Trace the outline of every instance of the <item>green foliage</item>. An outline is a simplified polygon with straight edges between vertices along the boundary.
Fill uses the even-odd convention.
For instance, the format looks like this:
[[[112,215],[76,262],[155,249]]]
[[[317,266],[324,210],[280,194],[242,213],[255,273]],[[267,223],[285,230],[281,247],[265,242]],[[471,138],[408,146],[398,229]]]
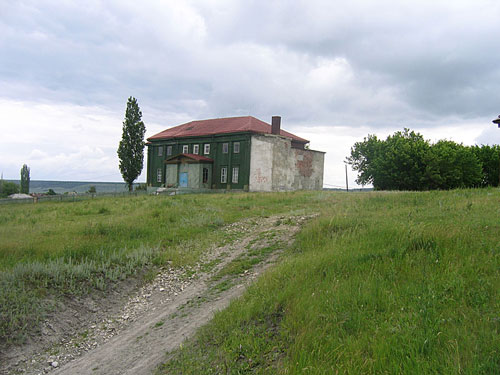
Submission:
[[[500,156],[500,146],[498,145],[491,146],[487,145],[477,146],[478,145],[470,147],[473,153],[474,153],[480,162],[482,167],[482,177],[481,186],[492,186],[496,187],[499,186]]]
[[[498,191],[487,189],[422,192],[330,194],[322,201],[320,217],[310,223],[298,234],[296,242],[277,266],[262,276],[243,296],[221,312],[192,339],[182,345],[159,370],[158,374],[473,374],[500,374],[500,328],[498,317],[500,306],[500,248],[498,242]]]
[[[376,136],[370,135],[361,142],[355,143],[347,160],[354,170],[358,171],[358,177],[356,182],[363,185],[371,183],[376,190],[422,190],[464,188],[490,185],[494,174],[498,179],[498,164],[496,170],[492,165],[495,161],[495,152],[485,149],[467,147],[452,141],[441,140],[435,144],[430,144],[423,136],[407,129],[402,132],[397,132],[390,136],[384,141],[378,140]],[[496,157],[498,163],[498,151]]]
[[[360,185],[373,184],[374,182],[374,175],[376,174],[375,161],[378,160],[383,153],[382,149],[383,145],[383,141],[381,141],[374,135],[369,135],[365,137],[363,142],[356,142],[355,144],[351,149],[351,154],[347,159],[348,163],[352,166],[352,169],[358,171],[358,177],[356,181]]]
[[[141,120],[142,114],[136,99],[129,96],[124,120],[122,138],[119,144],[118,155],[120,162],[119,167],[124,180],[129,185],[129,191],[133,191],[133,182],[140,174],[143,168],[144,150],[145,143],[144,137],[146,129],[144,124]]]
[[[97,193],[96,192],[96,187],[94,186],[90,186],[88,192],[88,193],[93,194]]]
[[[147,185],[146,183],[142,183],[138,185],[137,185],[135,189],[137,191],[146,191],[147,189]]]
[[[373,180],[374,188],[378,190],[425,190],[425,157],[429,149],[429,143],[419,134],[404,128],[403,132],[397,132],[393,135],[388,137],[382,144],[381,151],[378,156],[374,161],[374,176]]]
[[[57,195],[57,193],[51,188],[49,188],[46,194],[49,195]]]
[[[481,185],[482,176],[482,172],[481,164],[473,151],[468,147],[456,143],[452,141],[441,140],[432,146],[426,157],[426,175],[427,179],[426,184],[428,189],[451,189],[465,187],[477,187]]]
[[[29,194],[30,176],[30,168],[25,164],[24,164],[21,169],[20,174],[21,179],[20,180],[20,192],[25,194]]]
[[[1,180],[0,187],[0,198],[5,198],[13,194],[19,193],[19,185],[15,183],[3,180]]]

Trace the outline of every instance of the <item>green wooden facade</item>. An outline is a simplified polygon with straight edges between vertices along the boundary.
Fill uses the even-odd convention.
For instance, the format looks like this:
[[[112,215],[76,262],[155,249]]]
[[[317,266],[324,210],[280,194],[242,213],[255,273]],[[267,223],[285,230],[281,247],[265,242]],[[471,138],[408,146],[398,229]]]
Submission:
[[[153,187],[181,187],[181,180],[187,176],[180,173],[187,173],[189,183],[187,187],[192,188],[235,189],[247,190],[249,185],[250,159],[250,151],[251,133],[232,133],[209,136],[203,136],[158,140],[152,140],[148,143],[147,184]],[[166,160],[183,153],[188,154],[195,154],[213,159],[210,168],[204,160],[194,164],[191,160],[188,166],[181,160],[177,163],[178,167],[174,170],[171,163]],[[203,182],[203,168],[209,169],[209,185]],[[209,145],[209,152],[205,154],[206,146]],[[225,170],[225,183],[223,176]]]

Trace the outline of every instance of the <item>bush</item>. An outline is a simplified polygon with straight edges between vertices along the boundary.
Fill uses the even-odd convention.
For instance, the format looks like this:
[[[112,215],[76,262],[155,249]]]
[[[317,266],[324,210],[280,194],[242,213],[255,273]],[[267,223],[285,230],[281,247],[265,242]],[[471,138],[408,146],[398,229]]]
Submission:
[[[4,198],[16,193],[19,193],[20,190],[19,185],[13,182],[5,181],[2,180],[0,183],[0,198]]]

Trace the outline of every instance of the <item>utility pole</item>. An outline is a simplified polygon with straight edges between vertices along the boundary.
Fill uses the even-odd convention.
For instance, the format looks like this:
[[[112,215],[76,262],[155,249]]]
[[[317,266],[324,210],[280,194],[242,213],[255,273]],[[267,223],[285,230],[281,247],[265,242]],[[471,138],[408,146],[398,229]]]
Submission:
[[[500,129],[500,116],[499,114],[498,118],[493,120],[492,122],[498,126]],[[500,187],[500,151],[499,154],[499,182],[498,186]]]
[[[347,193],[349,191],[348,186],[348,179],[347,168],[347,164],[345,164],[345,168],[346,184],[346,189]]]

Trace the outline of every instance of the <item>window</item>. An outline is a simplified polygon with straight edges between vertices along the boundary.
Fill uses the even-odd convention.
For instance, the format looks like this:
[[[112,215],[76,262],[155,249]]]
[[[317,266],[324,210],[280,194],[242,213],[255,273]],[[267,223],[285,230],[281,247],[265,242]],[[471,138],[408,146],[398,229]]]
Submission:
[[[228,152],[228,147],[229,149],[228,143],[223,143],[222,146],[222,152],[223,154],[227,154]]]
[[[186,153],[188,153],[189,149],[189,146],[187,145],[183,145],[183,151],[181,152]]]
[[[221,183],[227,183],[227,167],[222,167],[221,170]]]
[[[209,169],[207,168],[203,168],[203,172],[202,170],[203,176],[202,174],[203,179],[203,183],[208,183],[208,177]]]
[[[162,180],[162,171],[159,167],[157,170],[157,182],[160,182],[161,184]]]
[[[232,183],[236,184],[238,183],[239,173],[239,167],[233,167],[232,172]]]
[[[198,155],[199,153],[199,146],[200,145],[197,144],[193,145],[193,154],[194,154]]]
[[[233,153],[235,153],[235,154],[240,152],[240,142],[234,142],[233,145]]]
[[[163,146],[159,146],[158,149],[158,156],[162,156],[163,154]]]
[[[210,154],[210,144],[205,144],[204,147],[204,154],[206,155]]]
[[[171,156],[172,154],[172,146],[167,146],[166,153],[167,156]]]

